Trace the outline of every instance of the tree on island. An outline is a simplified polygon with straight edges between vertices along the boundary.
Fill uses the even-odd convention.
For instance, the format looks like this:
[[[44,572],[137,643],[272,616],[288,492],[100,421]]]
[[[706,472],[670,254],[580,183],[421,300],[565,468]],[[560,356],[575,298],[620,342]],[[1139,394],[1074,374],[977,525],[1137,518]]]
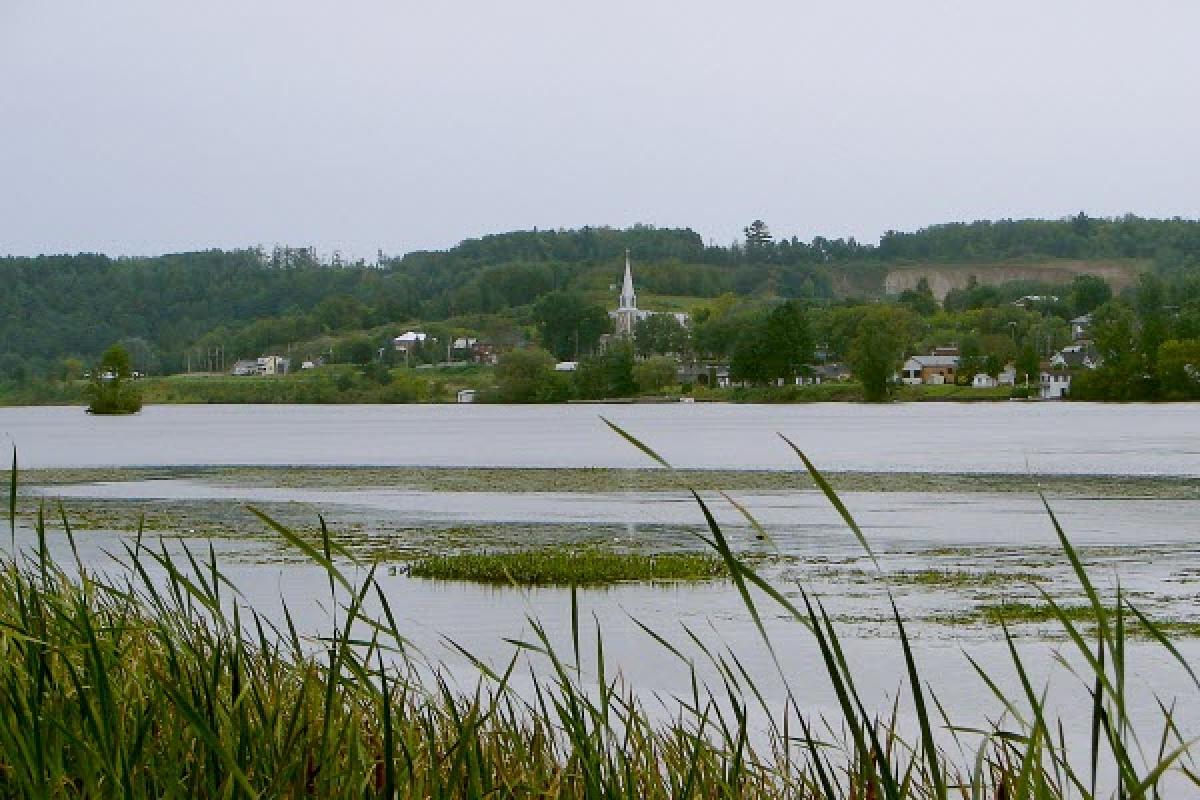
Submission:
[[[87,411],[93,414],[110,415],[135,413],[141,410],[142,402],[140,391],[133,385],[131,361],[128,351],[118,343],[107,349],[94,369],[88,389],[90,404]]]

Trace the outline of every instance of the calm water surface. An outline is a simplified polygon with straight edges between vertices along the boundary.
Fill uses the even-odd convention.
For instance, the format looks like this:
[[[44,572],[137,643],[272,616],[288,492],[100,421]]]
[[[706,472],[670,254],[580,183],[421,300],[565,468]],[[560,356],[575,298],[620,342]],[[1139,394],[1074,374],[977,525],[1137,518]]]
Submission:
[[[823,468],[842,470],[945,472],[1024,472],[1154,475],[1200,475],[1200,404],[1126,405],[1012,402],[971,404],[934,403],[869,406],[853,404],[769,405],[697,404],[509,406],[473,405],[329,406],[150,406],[134,417],[91,417],[75,407],[0,408],[0,442],[17,445],[22,463],[30,467],[249,465],[398,465],[577,467],[633,467],[647,465],[646,458],[606,428],[599,417],[603,414],[643,439],[678,467],[794,469],[797,460],[775,433],[787,435]]]

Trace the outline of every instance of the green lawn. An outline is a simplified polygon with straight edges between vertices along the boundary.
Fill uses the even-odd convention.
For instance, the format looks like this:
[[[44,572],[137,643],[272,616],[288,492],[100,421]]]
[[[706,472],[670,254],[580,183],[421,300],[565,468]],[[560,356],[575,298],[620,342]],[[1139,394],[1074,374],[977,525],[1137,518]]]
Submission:
[[[949,385],[929,385],[905,386],[898,388],[895,396],[897,400],[906,401],[950,400],[970,401],[975,400],[1006,400],[1011,397],[1012,391],[1011,387],[1003,386],[992,388],[976,388],[968,386],[961,386]]]

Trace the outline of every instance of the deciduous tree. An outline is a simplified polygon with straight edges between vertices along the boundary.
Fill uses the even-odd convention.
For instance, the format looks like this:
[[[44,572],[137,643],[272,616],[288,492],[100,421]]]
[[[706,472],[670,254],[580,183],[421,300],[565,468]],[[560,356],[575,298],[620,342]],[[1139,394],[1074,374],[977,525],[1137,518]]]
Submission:
[[[882,402],[888,399],[893,377],[900,367],[914,328],[914,321],[910,313],[893,306],[875,306],[868,309],[860,318],[856,335],[849,349],[847,359],[863,388],[864,399],[868,402]]]

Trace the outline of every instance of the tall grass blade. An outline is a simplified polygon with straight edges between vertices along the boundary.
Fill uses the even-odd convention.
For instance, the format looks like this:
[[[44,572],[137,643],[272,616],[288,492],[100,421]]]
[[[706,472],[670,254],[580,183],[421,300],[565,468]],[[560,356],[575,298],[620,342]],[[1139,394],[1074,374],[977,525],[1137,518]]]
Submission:
[[[812,479],[854,534],[859,543],[870,558],[876,568],[880,570],[880,565],[868,540],[853,517],[836,492],[804,452],[799,449],[789,438],[781,433],[779,435],[800,458]]]
[[[914,704],[921,732],[922,746],[926,759],[932,790],[937,798],[946,798],[947,789],[942,776],[936,747],[914,656],[900,615],[894,598],[890,598],[894,616],[903,652]]]
[[[278,533],[290,544],[295,547],[324,569],[331,580],[335,580],[348,592],[354,593],[350,582],[332,561],[331,557],[328,557],[290,529],[275,520],[260,510],[254,507],[248,507],[249,511]],[[328,540],[326,536],[325,545],[329,550]]]
[[[660,465],[668,469],[674,468],[655,451],[635,437],[605,417],[601,416],[601,420],[611,429],[623,438]]]
[[[10,536],[12,541],[14,555],[16,551],[15,544],[15,537],[17,501],[18,477],[18,472],[17,451],[14,445],[12,457],[9,480],[9,492],[8,513],[10,525]]]

